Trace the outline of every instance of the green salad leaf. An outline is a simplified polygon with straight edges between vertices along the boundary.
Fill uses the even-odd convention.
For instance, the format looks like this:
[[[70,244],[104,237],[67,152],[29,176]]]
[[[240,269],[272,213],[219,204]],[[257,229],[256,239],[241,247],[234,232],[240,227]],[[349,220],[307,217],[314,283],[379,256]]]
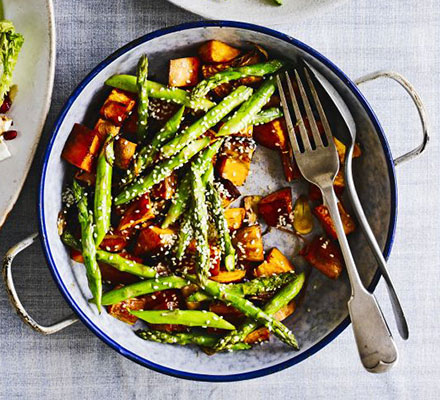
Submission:
[[[0,102],[3,102],[4,97],[9,90],[12,83],[12,75],[17,61],[18,55],[23,44],[24,40],[23,36],[20,34],[15,32],[14,26],[12,22],[5,20],[0,22]]]

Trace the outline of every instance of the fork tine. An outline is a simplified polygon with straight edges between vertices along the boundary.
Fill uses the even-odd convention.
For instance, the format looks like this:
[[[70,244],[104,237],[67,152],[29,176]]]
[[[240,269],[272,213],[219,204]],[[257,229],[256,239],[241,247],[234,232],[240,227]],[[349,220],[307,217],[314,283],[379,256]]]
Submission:
[[[323,146],[322,138],[319,132],[313,112],[305,90],[300,77],[296,69],[295,74],[301,96],[307,116],[314,140],[315,144],[317,148]]]
[[[297,153],[300,152],[299,146],[297,140],[294,128],[290,115],[290,113],[285,95],[281,80],[279,75],[276,76],[278,90],[280,95],[281,102],[285,119],[289,137],[290,141],[293,151]]]
[[[294,90],[291,83],[290,77],[287,71],[285,73],[288,87],[295,115],[299,129],[300,135],[301,136],[304,148],[307,152],[311,150],[311,146],[309,138],[307,133],[299,106]]]
[[[329,146],[334,146],[334,144],[332,132],[326,116],[316,90],[307,68],[304,68],[307,81],[311,91],[321,122],[323,126],[326,138]]]

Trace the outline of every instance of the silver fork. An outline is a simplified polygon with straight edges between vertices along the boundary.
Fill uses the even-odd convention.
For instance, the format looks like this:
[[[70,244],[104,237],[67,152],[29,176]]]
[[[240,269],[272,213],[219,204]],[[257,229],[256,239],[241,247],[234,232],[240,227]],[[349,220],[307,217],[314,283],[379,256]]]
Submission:
[[[295,69],[295,76],[302,101],[311,129],[314,145],[311,142],[303,121],[299,104],[290,79],[289,73],[285,72],[289,92],[299,132],[299,141],[294,129],[282,83],[279,74],[277,78],[277,83],[292,149],[299,169],[306,180],[319,187],[335,227],[351,286],[351,296],[348,302],[348,308],[352,323],[353,330],[362,364],[370,372],[384,372],[390,369],[396,362],[398,358],[398,352],[390,331],[375,297],[365,289],[359,275],[345,233],[337,205],[338,201],[333,188],[333,182],[339,170],[339,160],[330,127],[316,90],[306,68],[305,70],[306,79],[324,130],[325,142],[321,136],[307,95],[298,72]]]

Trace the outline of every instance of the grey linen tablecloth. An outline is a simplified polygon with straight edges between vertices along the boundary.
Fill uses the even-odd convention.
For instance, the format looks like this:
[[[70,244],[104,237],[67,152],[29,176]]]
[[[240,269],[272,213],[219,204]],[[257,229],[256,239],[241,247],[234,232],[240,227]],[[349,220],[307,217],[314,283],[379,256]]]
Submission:
[[[400,362],[389,374],[376,376],[365,373],[359,363],[350,328],[313,357],[292,368],[270,376],[246,382],[215,384],[178,380],[143,368],[119,355],[100,341],[80,323],[56,335],[44,337],[27,328],[11,309],[4,290],[0,287],[0,397],[6,399],[135,399],[139,398],[214,399],[274,399],[295,398],[328,399],[439,399],[439,292],[440,271],[439,254],[439,142],[436,134],[440,126],[438,95],[440,84],[440,9],[438,0],[354,0],[324,14],[303,21],[293,18],[291,25],[276,28],[313,46],[331,59],[353,78],[378,69],[393,69],[406,75],[414,84],[425,101],[431,118],[433,137],[428,150],[421,158],[398,168],[399,214],[395,245],[388,263],[410,324],[410,340],[405,343],[397,339],[400,350]],[[53,101],[43,138],[21,197],[0,234],[0,255],[17,242],[37,229],[36,202],[42,155],[51,133],[51,127],[62,105],[80,80],[99,62],[122,45],[150,31],[200,18],[169,5],[165,0],[55,0],[57,31],[57,64]],[[35,245],[19,257],[15,274],[19,293],[25,305],[41,322],[50,323],[70,313],[51,278],[39,245]],[[390,83],[374,83],[363,89],[384,124],[395,157],[408,150],[417,142],[420,129],[415,110],[400,88]],[[390,321],[392,317],[384,286],[381,281],[376,292]],[[233,20],[233,0],[230,0],[231,16]]]

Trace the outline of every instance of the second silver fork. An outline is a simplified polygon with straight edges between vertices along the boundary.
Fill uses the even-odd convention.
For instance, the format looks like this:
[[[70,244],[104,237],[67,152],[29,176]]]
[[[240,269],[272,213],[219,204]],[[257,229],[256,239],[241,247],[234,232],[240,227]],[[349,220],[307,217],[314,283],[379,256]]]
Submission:
[[[295,131],[280,76],[277,76],[277,82],[291,144],[297,165],[305,179],[319,187],[331,218],[334,224],[351,285],[351,296],[348,302],[348,307],[354,334],[361,360],[364,367],[371,372],[384,372],[391,368],[396,362],[398,358],[398,352],[390,331],[375,297],[367,291],[361,280],[345,234],[338,208],[338,200],[334,191],[333,182],[339,170],[339,161],[332,134],[329,124],[315,88],[307,70],[305,70],[306,78],[325,133],[324,138],[320,134],[307,94],[297,71],[295,71],[295,77],[300,95],[309,123],[312,136],[312,141],[309,136],[303,120],[300,108],[289,74],[285,72],[289,93],[299,132],[298,138]]]

